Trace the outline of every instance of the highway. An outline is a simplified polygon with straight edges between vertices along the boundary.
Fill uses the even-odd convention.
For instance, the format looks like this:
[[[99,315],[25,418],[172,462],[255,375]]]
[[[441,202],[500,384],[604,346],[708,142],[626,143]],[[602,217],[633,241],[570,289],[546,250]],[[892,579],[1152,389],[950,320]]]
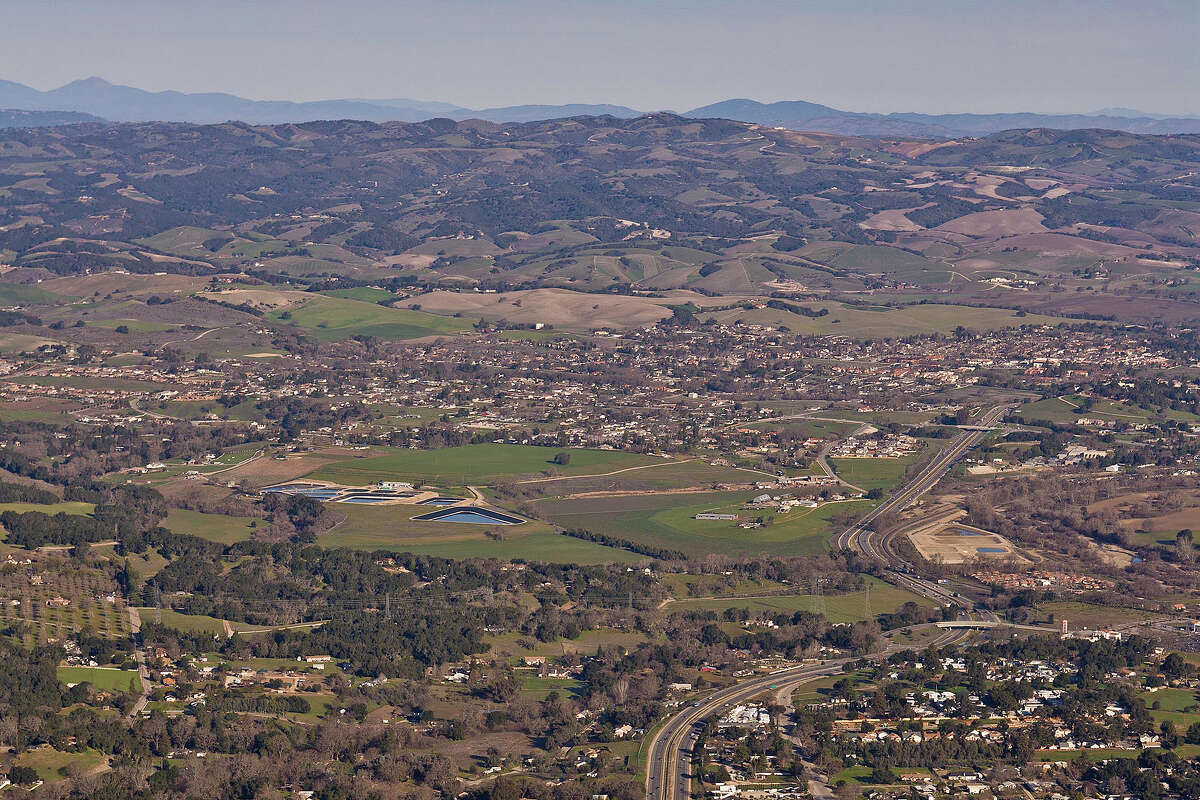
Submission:
[[[747,680],[721,690],[672,716],[650,741],[647,758],[646,796],[652,800],[686,800],[690,799],[692,749],[698,735],[700,722],[725,708],[747,700],[767,691],[785,692],[814,679],[839,672],[845,664],[856,659],[847,658],[798,667]],[[890,582],[933,600],[944,607],[963,604],[963,599],[946,587],[902,571],[907,565],[892,545],[897,532],[878,534],[870,528],[873,521],[891,511],[907,508],[939,482],[963,455],[977,445],[992,427],[1011,409],[1012,405],[998,405],[985,412],[971,428],[965,430],[943,449],[908,483],[839,535],[834,542],[838,549],[855,549],[889,567],[885,577]],[[971,627],[956,627],[949,630],[936,641],[941,645],[958,644],[971,635]],[[1000,621],[991,611],[973,611],[980,626],[992,626]]]
[[[850,659],[841,659],[821,664],[804,666],[744,681],[717,692],[674,716],[656,733],[649,746],[647,759],[647,797],[662,800],[686,800],[690,795],[692,747],[698,735],[698,723],[725,707],[736,705],[771,689],[778,690],[787,685],[798,685],[816,678],[837,673]]]
[[[889,512],[903,510],[938,483],[953,466],[959,458],[979,443],[990,428],[1011,409],[1012,405],[999,405],[990,409],[981,416],[977,423],[979,428],[964,431],[945,447],[904,487],[890,495],[879,505],[866,514],[836,538],[835,544],[838,549],[858,549],[865,555],[887,563],[895,560],[895,552],[886,552],[873,542],[868,532],[873,521]]]
[[[689,800],[692,776],[692,752],[703,720],[717,713],[769,691],[780,694],[792,692],[806,682],[842,672],[845,664],[860,660],[856,657],[829,660],[819,663],[792,668],[749,679],[718,691],[671,717],[651,740],[648,748],[646,790],[649,800]],[[971,634],[970,629],[951,629],[933,642],[939,646],[953,645],[961,642]],[[890,646],[875,657],[883,657],[901,647]]]

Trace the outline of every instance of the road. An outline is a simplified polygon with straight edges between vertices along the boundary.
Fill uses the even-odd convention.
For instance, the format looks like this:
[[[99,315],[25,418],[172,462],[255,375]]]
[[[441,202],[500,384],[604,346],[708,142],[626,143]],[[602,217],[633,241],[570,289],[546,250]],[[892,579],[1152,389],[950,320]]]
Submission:
[[[979,430],[969,430],[960,434],[947,446],[942,449],[908,484],[890,495],[878,506],[866,514],[835,539],[837,549],[857,549],[867,556],[885,562],[895,563],[894,553],[883,550],[869,533],[873,521],[890,512],[902,510],[910,505],[940,481],[961,456],[977,445],[986,434],[987,430],[1005,415],[1014,406],[1000,405],[992,408],[983,414],[977,423]]]
[[[673,716],[652,738],[648,747],[646,791],[650,800],[689,800],[691,787],[692,748],[697,739],[701,722],[716,713],[770,691],[778,697],[788,695],[804,683],[841,672],[846,664],[857,661],[856,657],[829,660],[821,663],[801,666],[746,680],[716,692]],[[970,635],[969,629],[949,630],[934,642],[940,646],[956,644]],[[894,644],[876,656],[881,657],[902,647]]]
[[[130,711],[130,717],[137,717],[146,707],[151,689],[150,677],[142,643],[141,630],[141,622],[139,610],[133,606],[127,606],[128,615],[130,620],[131,634],[134,644],[134,651],[141,688],[140,696]]]
[[[773,688],[777,690],[786,685],[799,685],[809,680],[837,673],[850,659],[840,659],[822,664],[804,666],[748,680],[719,691],[670,718],[650,742],[647,759],[647,796],[659,800],[686,800],[690,795],[692,746],[697,738],[699,722],[726,706],[735,705]]]
[[[777,696],[811,680],[841,671],[843,665],[855,659],[829,660],[819,665],[807,665],[744,681],[715,693],[673,716],[651,739],[647,759],[647,797],[653,800],[686,800],[690,797],[692,751],[701,721],[724,708],[752,698],[768,690],[774,690]],[[889,566],[885,576],[888,581],[928,598],[945,607],[964,604],[964,600],[948,587],[913,576],[902,570],[908,566],[893,546],[895,532],[880,535],[872,530],[871,523],[885,514],[906,508],[937,484],[963,455],[977,445],[987,433],[1013,406],[1000,404],[990,409],[937,454],[913,479],[837,537],[836,544],[839,549],[854,549]],[[971,627],[950,628],[936,643],[944,645],[960,643],[972,634]],[[974,623],[988,628],[1000,621],[991,611],[973,610]]]

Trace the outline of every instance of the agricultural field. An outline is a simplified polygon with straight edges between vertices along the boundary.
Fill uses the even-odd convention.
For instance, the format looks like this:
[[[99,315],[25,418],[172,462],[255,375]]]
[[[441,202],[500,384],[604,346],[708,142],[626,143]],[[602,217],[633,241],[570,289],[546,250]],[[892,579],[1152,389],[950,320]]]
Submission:
[[[278,323],[302,328],[309,335],[323,341],[335,341],[358,336],[369,336],[386,339],[413,339],[454,333],[468,329],[471,325],[467,321],[444,318],[418,311],[392,308],[352,299],[322,296],[316,296],[303,305],[289,310],[271,312],[268,317]]]
[[[22,502],[0,503],[0,513],[7,511],[13,511],[18,513],[39,512],[51,515],[61,513],[87,516],[93,513],[94,504],[85,502],[73,501],[65,501],[51,504],[46,504]],[[4,535],[0,532],[0,538]]]
[[[599,647],[620,646],[631,650],[647,639],[642,634],[605,628],[582,631],[577,637],[572,639],[564,638],[549,642],[543,642],[513,633],[494,633],[486,635],[485,640],[489,646],[488,652],[515,662],[523,656],[536,656],[553,657],[571,653],[586,655],[594,655]],[[518,642],[523,639],[534,646],[528,648]]]
[[[1042,420],[1062,424],[1076,423],[1080,418],[1098,419],[1115,424],[1124,423],[1142,423],[1164,420],[1195,422],[1200,419],[1193,414],[1168,408],[1146,408],[1132,404],[1105,399],[1090,399],[1077,395],[1049,398],[1024,404],[1013,415],[1030,422]]]
[[[158,322],[128,318],[116,318],[114,319],[91,319],[86,324],[90,326],[104,329],[110,331],[134,334],[141,334],[156,333],[171,330],[173,326]]]
[[[877,488],[887,490],[897,485],[902,479],[907,468],[920,457],[915,455],[901,458],[829,458],[830,464],[837,475],[847,482],[866,490]]]
[[[566,696],[572,696],[578,693],[584,684],[573,678],[545,678],[529,675],[522,677],[521,696],[540,701],[543,700],[553,692]]]
[[[708,489],[717,484],[732,484],[743,485],[763,480],[766,474],[754,469],[711,465],[701,460],[666,461],[658,458],[654,463],[610,475],[524,479],[517,482],[522,489],[536,491],[551,496],[558,496],[610,492],[653,492],[686,489]]]
[[[12,761],[15,765],[33,768],[37,772],[39,779],[49,784],[63,779],[68,776],[94,773],[108,768],[108,758],[102,753],[95,750],[71,751],[60,751],[46,746],[33,750],[26,751]]]
[[[48,376],[26,376],[14,375],[5,377],[4,380],[20,385],[37,386],[59,386],[83,389],[108,390],[116,389],[132,391],[158,391],[169,387],[164,384],[135,379],[105,378],[74,375]]]
[[[403,298],[402,296],[380,288],[364,286],[354,287],[355,288],[332,290],[321,292],[325,296],[337,298],[354,300],[369,303],[392,302]]]
[[[815,613],[823,607],[826,618],[832,623],[856,622],[871,619],[880,614],[895,612],[908,601],[930,607],[930,601],[912,593],[870,577],[870,594],[865,590],[846,593],[818,596],[811,594],[778,594],[742,597],[687,598],[674,601],[665,606],[667,612],[708,610],[720,613],[729,608],[745,609],[753,615],[759,613],[793,613],[799,611]]]
[[[766,421],[742,426],[748,429],[766,432],[771,431],[787,431],[806,438],[825,439],[837,439],[847,436],[860,426],[856,424],[821,420],[792,419]]]
[[[71,299],[62,295],[51,292],[36,286],[5,282],[0,282],[0,306],[53,304],[64,302]]]
[[[771,524],[759,529],[742,529],[738,522],[693,519],[698,513],[739,513],[748,520],[772,512],[738,511],[754,492],[705,492],[537,501],[538,510],[544,517],[565,528],[579,528],[649,546],[677,550],[695,558],[716,552],[736,556],[769,555],[803,555],[821,553],[826,549],[831,529],[830,518],[839,511],[860,512],[871,506],[866,502],[831,503],[816,509],[801,508],[784,515],[775,515]]]
[[[472,322],[481,318],[488,320],[506,319],[510,322],[528,324],[542,323],[555,329],[586,330],[605,328],[627,328],[652,324],[672,314],[667,304],[704,301],[704,296],[688,292],[667,299],[581,293],[564,289],[544,288],[493,294],[485,294],[439,290],[413,298],[407,305],[419,305],[422,310],[446,316],[460,314]]]
[[[137,671],[108,668],[92,667],[60,666],[58,670],[58,677],[60,681],[69,685],[86,682],[90,683],[100,690],[117,691],[139,691],[141,684]]]
[[[23,630],[21,638],[26,647],[52,640],[62,641],[70,634],[89,629],[102,636],[113,638],[123,638],[129,636],[129,619],[115,583],[94,570],[62,570],[53,566],[51,562],[39,562],[25,570],[0,571],[0,628],[17,623]]]
[[[372,448],[366,456],[327,464],[306,477],[353,486],[365,485],[381,480],[402,480],[438,483],[443,486],[482,484],[523,475],[535,475],[552,469],[562,475],[585,475],[610,472],[624,468],[665,463],[662,459],[616,451],[576,449],[559,450],[554,448],[490,443],[433,450],[417,450],[393,448]],[[552,461],[560,451],[570,455],[569,465],[556,465]]]
[[[179,509],[172,509],[162,524],[166,528],[176,533],[192,535],[223,544],[229,544],[251,538],[257,523],[255,519],[248,517],[237,517]]]
[[[138,611],[143,625],[151,623],[158,624],[188,633],[206,634],[223,637],[225,632],[223,621],[214,617],[203,615],[184,614],[168,608],[140,607]]]
[[[327,547],[344,547],[374,551],[406,552],[455,559],[476,558],[524,559],[562,563],[579,563],[586,564],[643,560],[640,555],[555,533],[548,525],[536,521],[510,526],[412,520],[416,516],[429,512],[430,507],[399,505],[370,507],[365,505],[337,504],[336,509],[346,520],[318,538],[318,543]]]

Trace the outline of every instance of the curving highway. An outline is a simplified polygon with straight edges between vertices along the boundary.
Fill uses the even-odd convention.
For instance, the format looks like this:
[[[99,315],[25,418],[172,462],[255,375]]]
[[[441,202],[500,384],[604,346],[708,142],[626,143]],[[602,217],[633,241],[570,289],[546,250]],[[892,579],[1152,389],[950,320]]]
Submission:
[[[710,716],[769,691],[779,694],[790,693],[809,681],[842,672],[846,664],[860,660],[855,657],[828,660],[820,663],[792,668],[749,679],[716,692],[673,716],[653,735],[648,746],[646,792],[650,800],[689,800],[691,793],[693,747],[698,738],[702,722]],[[950,629],[932,643],[938,646],[958,644],[971,634],[970,629]],[[883,657],[903,647],[892,645],[873,657]]]
[[[845,664],[858,659],[845,658],[798,667],[747,680],[719,691],[670,718],[650,740],[647,759],[646,795],[653,800],[686,800],[690,799],[692,751],[702,721],[725,708],[752,698],[768,690],[785,692],[814,679],[839,672]],[[908,565],[892,545],[897,532],[879,534],[871,529],[872,522],[888,512],[907,508],[939,482],[962,456],[977,445],[992,427],[1007,414],[1014,405],[998,405],[985,412],[971,429],[966,429],[941,451],[909,482],[835,538],[837,549],[855,549],[889,567],[885,576],[888,581],[934,601],[945,607],[962,604],[962,598],[948,588],[901,571]],[[934,643],[941,645],[958,644],[971,635],[969,626],[949,630]],[[1000,621],[991,611],[973,611],[981,625],[989,626]],[[884,654],[896,649],[891,645]]]
[[[651,740],[648,751],[646,792],[648,797],[660,800],[686,800],[690,797],[692,748],[698,736],[701,721],[722,709],[750,699],[766,691],[796,685],[841,671],[843,665],[853,659],[839,659],[816,665],[808,665],[744,681],[719,691],[670,718]]]
[[[962,456],[980,442],[994,424],[1000,420],[1015,405],[1009,404],[995,406],[983,414],[977,422],[978,429],[964,431],[945,447],[906,485],[890,495],[879,505],[870,511],[834,539],[837,549],[858,549],[865,555],[887,563],[896,559],[894,551],[882,549],[869,534],[873,521],[893,510],[899,511],[911,505],[922,495],[936,485]]]

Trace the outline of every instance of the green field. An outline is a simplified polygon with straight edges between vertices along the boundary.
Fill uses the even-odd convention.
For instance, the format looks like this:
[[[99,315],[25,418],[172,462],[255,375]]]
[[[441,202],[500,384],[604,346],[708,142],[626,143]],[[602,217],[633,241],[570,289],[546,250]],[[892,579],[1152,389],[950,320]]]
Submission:
[[[184,419],[200,419],[211,413],[221,419],[249,420],[257,416],[261,418],[262,414],[256,409],[257,399],[248,399],[228,408],[214,401],[169,401],[158,405],[158,411],[168,416]],[[152,405],[149,410],[155,410]]]
[[[86,773],[99,768],[107,763],[107,757],[101,752],[94,750],[72,752],[60,751],[47,747],[24,752],[14,759],[14,764],[34,768],[41,780],[49,783],[64,778],[72,772],[79,774]],[[8,796],[15,796],[18,791],[7,792]]]
[[[1163,688],[1153,692],[1145,692],[1139,696],[1151,710],[1151,715],[1156,722],[1172,721],[1181,733],[1191,725],[1200,721],[1200,695],[1195,690]],[[1156,702],[1160,706],[1156,709],[1152,708]]]
[[[1063,424],[1075,423],[1081,418],[1097,419],[1116,424],[1123,423],[1141,423],[1167,419],[1194,423],[1198,418],[1190,413],[1167,408],[1146,409],[1133,404],[1099,398],[1093,399],[1090,408],[1086,406],[1087,398],[1076,395],[1061,396],[1023,404],[1013,414],[1027,421],[1048,421]]]
[[[63,426],[75,423],[76,419],[68,414],[60,411],[32,407],[19,408],[10,406],[0,408],[0,421],[11,422],[40,422]]]
[[[917,456],[899,458],[830,458],[830,464],[838,476],[849,483],[868,491],[873,488],[890,489],[901,481],[907,468],[916,460]]]
[[[522,680],[522,686],[521,695],[537,700],[544,700],[552,691],[564,696],[573,696],[578,694],[583,685],[580,681],[573,678],[545,678],[534,676],[525,676]]]
[[[62,302],[67,298],[31,285],[5,282],[0,282],[0,305],[6,306],[15,305],[21,305],[44,304]]]
[[[1085,750],[1040,750],[1036,752],[1038,758],[1045,761],[1071,761],[1082,756],[1090,762],[1112,759],[1136,759],[1143,750],[1134,749],[1098,748]],[[1174,749],[1174,753],[1181,759],[1196,758],[1200,753],[1200,745],[1184,744]]]
[[[201,245],[211,239],[232,236],[228,233],[192,226],[181,226],[166,230],[152,236],[134,240],[140,244],[161,251],[189,257],[212,258],[214,253]]]
[[[23,502],[0,503],[0,513],[7,511],[12,511],[20,513],[33,512],[39,512],[51,515],[61,513],[89,516],[94,510],[94,504],[85,502],[66,501],[50,504],[42,504]]]
[[[761,472],[734,467],[714,466],[702,460],[673,462],[661,460],[644,468],[627,471],[612,475],[568,477],[555,480],[522,484],[526,488],[537,488],[547,495],[564,495],[583,492],[604,491],[656,491],[687,488],[711,488],[716,484],[734,484],[743,485],[765,478]]]
[[[90,683],[98,689],[112,691],[140,691],[140,680],[136,671],[87,667],[60,666],[57,671],[59,680],[66,684]]]
[[[907,602],[913,602],[927,606],[931,605],[926,599],[873,578],[868,578],[871,585],[869,600],[870,618],[867,614],[867,591],[861,591],[826,595],[819,600],[825,607],[825,616],[832,623],[854,622],[873,618],[880,614],[894,612]],[[771,596],[737,598],[685,599],[672,603],[665,607],[668,612],[691,610],[708,610],[721,612],[728,608],[747,609],[752,615],[761,612],[790,613],[801,611],[816,613],[819,599],[809,593]]]
[[[387,339],[411,339],[442,334],[450,334],[470,328],[470,323],[464,320],[452,319],[406,309],[395,309],[353,299],[322,296],[316,296],[303,306],[287,311],[277,311],[266,316],[272,320],[306,329],[307,334],[323,341],[335,341],[358,336],[370,336]],[[290,313],[290,319],[283,318]]]
[[[517,640],[529,638],[517,633],[490,633],[485,636],[485,641],[489,647],[489,653],[515,660],[522,656],[542,656],[549,657],[560,656],[566,653],[576,653],[594,655],[601,646],[607,647],[618,646],[631,650],[646,641],[646,637],[638,633],[604,628],[582,631],[575,639],[562,638],[551,642],[532,641],[534,648],[527,649],[518,644]]]
[[[327,547],[347,547],[360,550],[406,552],[456,559],[479,558],[518,559],[549,562],[586,564],[637,561],[643,557],[625,551],[555,533],[548,525],[534,521],[514,526],[491,526],[474,524],[416,521],[410,518],[431,511],[430,507],[405,505],[377,506],[337,504],[338,513],[345,513],[346,521],[319,537],[318,543]],[[486,531],[502,532],[503,539],[488,538]]]
[[[531,446],[500,444],[479,444],[433,450],[418,450],[395,448],[373,448],[371,456],[332,463],[306,477],[349,485],[363,485],[382,480],[407,480],[437,483],[444,486],[479,484],[520,475],[535,475],[553,468],[563,475],[576,475],[607,472],[632,466],[663,463],[662,459],[616,451],[574,449],[568,450]],[[569,452],[571,462],[564,467],[551,463],[558,452]]]
[[[393,301],[401,298],[401,296],[380,288],[365,286],[351,288],[325,291],[320,294],[330,297],[355,300],[370,303],[378,303],[382,301]]]
[[[254,529],[250,524],[256,521],[248,517],[237,517],[179,509],[172,509],[162,525],[175,533],[192,535],[224,544],[229,544],[251,538]]]
[[[793,693],[794,702],[799,705],[811,703],[818,703],[827,700],[832,687],[844,677],[849,677],[856,688],[871,681],[869,675],[865,670],[857,670],[847,673],[840,673],[823,677],[806,682]]]
[[[132,319],[94,319],[87,322],[87,326],[113,331],[117,328],[122,326],[127,327],[130,334],[140,334],[161,332],[170,330],[172,326],[157,322]]]
[[[140,607],[139,612],[143,623],[156,623],[185,632],[207,634],[224,638],[226,622],[232,631],[242,633],[261,633],[275,630],[277,627],[252,625],[244,622],[228,621],[206,615],[186,614],[166,608]],[[304,627],[312,627],[320,623],[305,624],[291,626],[278,626],[279,628]]]
[[[848,435],[860,426],[855,424],[820,420],[794,419],[790,420],[766,421],[752,424],[745,427],[760,431],[788,431],[807,438],[836,439]]]
[[[566,528],[580,528],[646,544],[680,551],[695,558],[714,553],[744,556],[759,555],[805,555],[825,552],[830,531],[829,517],[841,510],[864,511],[871,506],[867,502],[834,503],[815,509],[802,508],[785,515],[775,515],[773,523],[761,529],[743,529],[737,522],[693,519],[700,512],[739,513],[746,519],[771,512],[738,510],[755,492],[704,492],[605,498],[538,501],[538,508],[545,517]]]
[[[224,628],[221,620],[210,616],[184,614],[167,608],[140,607],[139,612],[143,624],[153,623],[162,625],[189,633],[198,633],[224,636]]]

